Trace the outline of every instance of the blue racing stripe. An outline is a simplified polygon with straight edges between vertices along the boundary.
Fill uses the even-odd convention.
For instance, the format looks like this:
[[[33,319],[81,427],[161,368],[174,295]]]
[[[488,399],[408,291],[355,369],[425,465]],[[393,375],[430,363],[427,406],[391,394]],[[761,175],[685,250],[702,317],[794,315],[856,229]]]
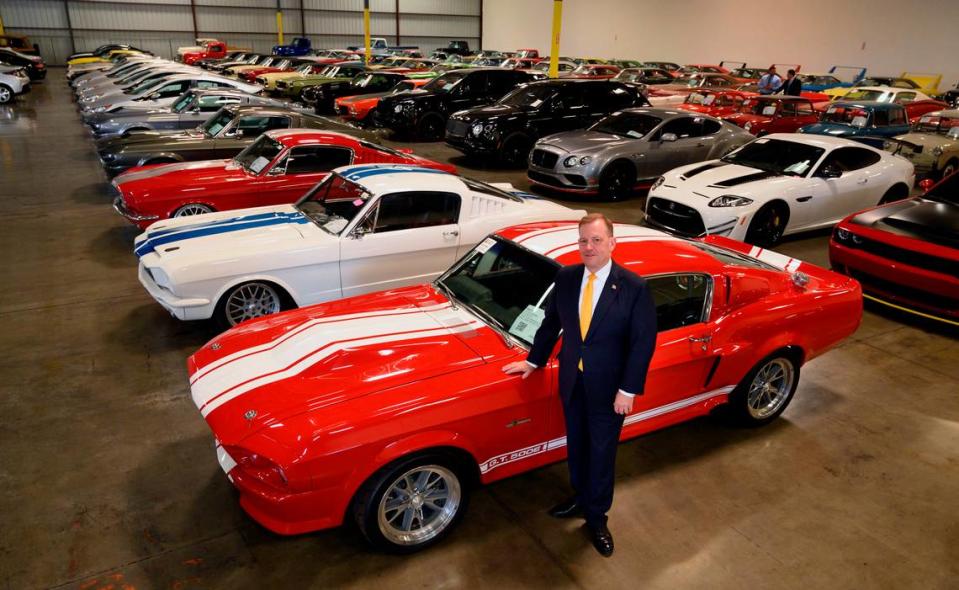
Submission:
[[[240,222],[244,222],[274,218],[278,216],[290,216],[294,217],[302,215],[298,212],[269,212],[244,216],[240,216],[186,225],[179,225],[171,228],[149,231],[149,238],[154,238],[172,233],[230,224]]]
[[[384,168],[374,169],[352,173],[343,176],[349,180],[354,181],[364,179],[373,176],[384,174],[409,173],[422,173],[445,174],[450,173],[440,170],[425,168],[420,168]]]
[[[227,225],[219,225],[211,224],[205,227],[191,228],[185,231],[157,236],[152,236],[145,240],[135,248],[134,252],[139,257],[155,251],[157,247],[167,244],[184,240],[262,227],[287,224],[304,224],[309,223],[308,219],[300,214],[293,215],[278,213],[266,218],[261,218],[253,220],[245,220]]]

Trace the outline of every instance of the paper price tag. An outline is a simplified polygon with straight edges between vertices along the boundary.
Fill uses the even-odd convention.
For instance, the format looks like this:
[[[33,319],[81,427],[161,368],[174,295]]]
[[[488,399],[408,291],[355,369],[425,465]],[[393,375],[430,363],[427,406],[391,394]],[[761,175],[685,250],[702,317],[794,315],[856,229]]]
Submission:
[[[544,311],[540,308],[529,305],[516,317],[508,332],[528,342],[532,342],[536,333],[540,326],[544,318]]]

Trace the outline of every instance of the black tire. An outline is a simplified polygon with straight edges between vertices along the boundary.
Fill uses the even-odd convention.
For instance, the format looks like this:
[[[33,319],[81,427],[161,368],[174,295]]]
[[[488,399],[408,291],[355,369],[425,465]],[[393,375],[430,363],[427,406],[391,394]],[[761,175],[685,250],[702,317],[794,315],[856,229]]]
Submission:
[[[788,206],[781,202],[773,202],[765,205],[754,215],[747,231],[745,242],[765,248],[771,248],[780,242],[789,218]]]
[[[762,426],[774,420],[784,411],[791,401],[797,388],[800,376],[800,367],[794,355],[782,350],[767,356],[751,369],[730,395],[729,400],[729,407],[732,419],[739,425],[750,427]],[[768,389],[761,387],[767,376],[772,378],[779,372],[783,377],[778,387],[775,383]]]
[[[946,164],[940,172],[940,179],[947,177],[959,170],[959,160],[951,159]]]
[[[633,192],[636,182],[636,171],[634,167],[631,163],[622,161],[616,161],[606,166],[600,175],[599,184],[600,195],[614,201],[618,201],[629,197]]]
[[[0,104],[7,104],[13,101],[15,97],[15,95],[12,89],[6,85],[0,84]]]
[[[418,140],[427,141],[439,141],[444,138],[445,131],[445,127],[443,119],[439,114],[431,113],[422,117],[418,123],[416,135]]]
[[[528,158],[531,147],[531,142],[526,136],[520,135],[516,135],[506,140],[500,153],[500,158],[503,163],[512,166],[525,166]]]
[[[244,282],[227,289],[216,305],[214,312],[214,318],[217,324],[223,329],[228,329],[245,321],[293,308],[292,300],[286,292],[276,284],[267,281],[258,280]],[[243,308],[241,299],[244,295],[244,290],[254,290],[257,289],[266,289],[276,301],[263,301],[256,304],[256,309],[249,310],[248,317],[239,319],[238,307]]]
[[[908,197],[909,189],[904,185],[894,185],[887,190],[880,200],[878,204],[881,205],[900,200]]]
[[[461,466],[449,455],[438,452],[425,452],[396,460],[380,469],[367,480],[356,494],[352,507],[354,520],[363,536],[373,547],[388,553],[407,554],[422,550],[438,543],[448,536],[460,521],[467,509],[469,498],[469,486]],[[444,494],[448,497],[442,504],[434,503],[436,510],[425,508],[431,493]],[[415,488],[416,494],[404,496],[402,491],[411,480],[418,486],[426,482],[425,489]],[[419,501],[419,516],[424,518],[419,527],[414,526],[416,516],[408,517],[418,511],[412,505]],[[401,530],[407,517],[410,527],[408,533]],[[395,501],[395,509],[386,508],[391,498]],[[401,518],[399,526],[395,527],[391,524]],[[406,478],[410,474],[415,475],[415,481]],[[404,534],[407,538],[403,543],[399,540]],[[423,474],[434,474],[423,479]]]

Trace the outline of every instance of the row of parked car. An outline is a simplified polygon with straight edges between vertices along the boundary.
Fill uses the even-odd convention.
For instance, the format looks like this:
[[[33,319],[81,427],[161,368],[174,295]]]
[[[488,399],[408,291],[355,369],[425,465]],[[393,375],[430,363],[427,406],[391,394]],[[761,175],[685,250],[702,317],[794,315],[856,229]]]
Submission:
[[[216,458],[255,521],[284,535],[354,523],[375,547],[405,554],[444,540],[464,515],[472,482],[487,483],[565,458],[554,363],[527,379],[504,379],[501,366],[523,357],[540,322],[556,269],[579,262],[577,221],[584,213],[506,186],[460,177],[454,167],[378,144],[375,128],[445,140],[466,152],[527,161],[530,179],[545,187],[598,190],[623,197],[640,181],[651,181],[644,226],[616,224],[616,260],[647,278],[656,305],[658,338],[644,394],[623,424],[626,439],[728,406],[737,419],[756,426],[772,421],[787,407],[797,388],[801,366],[856,331],[865,295],[959,324],[958,175],[952,175],[917,198],[906,198],[915,180],[914,165],[902,155],[829,133],[781,133],[715,117],[698,88],[667,99],[620,80],[542,80],[523,70],[480,67],[442,73],[418,89],[356,95],[376,98],[371,131],[325,114],[328,103],[306,107],[236,88],[188,88],[163,109],[84,110],[102,165],[113,176],[116,212],[144,230],[134,241],[139,279],[149,294],[175,317],[186,320],[214,318],[228,328],[188,359],[192,398],[216,438]],[[838,224],[829,245],[833,272],[769,250],[784,234]],[[72,85],[108,88],[138,65],[127,59],[101,71],[78,74]],[[801,99],[744,97],[762,104],[757,116],[786,115]],[[363,78],[380,75],[365,68],[332,103],[341,109]],[[943,113],[928,113],[919,122],[942,124]],[[168,66],[150,62],[140,76]],[[501,427],[520,418],[523,428]]]

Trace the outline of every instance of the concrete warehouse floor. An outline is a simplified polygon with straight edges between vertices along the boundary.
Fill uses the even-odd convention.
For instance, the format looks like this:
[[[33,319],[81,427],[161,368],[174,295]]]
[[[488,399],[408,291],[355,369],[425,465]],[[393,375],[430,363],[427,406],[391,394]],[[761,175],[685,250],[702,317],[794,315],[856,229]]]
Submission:
[[[869,307],[859,331],[841,346],[804,367],[797,397],[780,420],[763,429],[735,429],[714,418],[697,420],[621,445],[616,496],[610,522],[618,547],[612,559],[599,558],[575,522],[551,520],[544,511],[567,494],[565,464],[557,464],[477,490],[462,526],[442,545],[407,558],[371,553],[353,530],[344,528],[287,538],[270,534],[245,515],[214,457],[211,434],[189,398],[184,359],[215,333],[210,326],[173,320],[138,285],[131,246],[136,230],[111,209],[103,175],[59,68],[14,106],[0,107],[0,253],[3,263],[0,303],[0,588],[367,588],[702,588],[706,589],[957,588],[959,577],[959,340],[930,326]],[[438,144],[414,146],[417,153],[453,160],[472,176],[528,186],[522,171],[479,171]],[[788,241],[781,252],[825,265],[826,233]],[[587,204],[627,223],[640,219],[640,198],[621,204]]]

